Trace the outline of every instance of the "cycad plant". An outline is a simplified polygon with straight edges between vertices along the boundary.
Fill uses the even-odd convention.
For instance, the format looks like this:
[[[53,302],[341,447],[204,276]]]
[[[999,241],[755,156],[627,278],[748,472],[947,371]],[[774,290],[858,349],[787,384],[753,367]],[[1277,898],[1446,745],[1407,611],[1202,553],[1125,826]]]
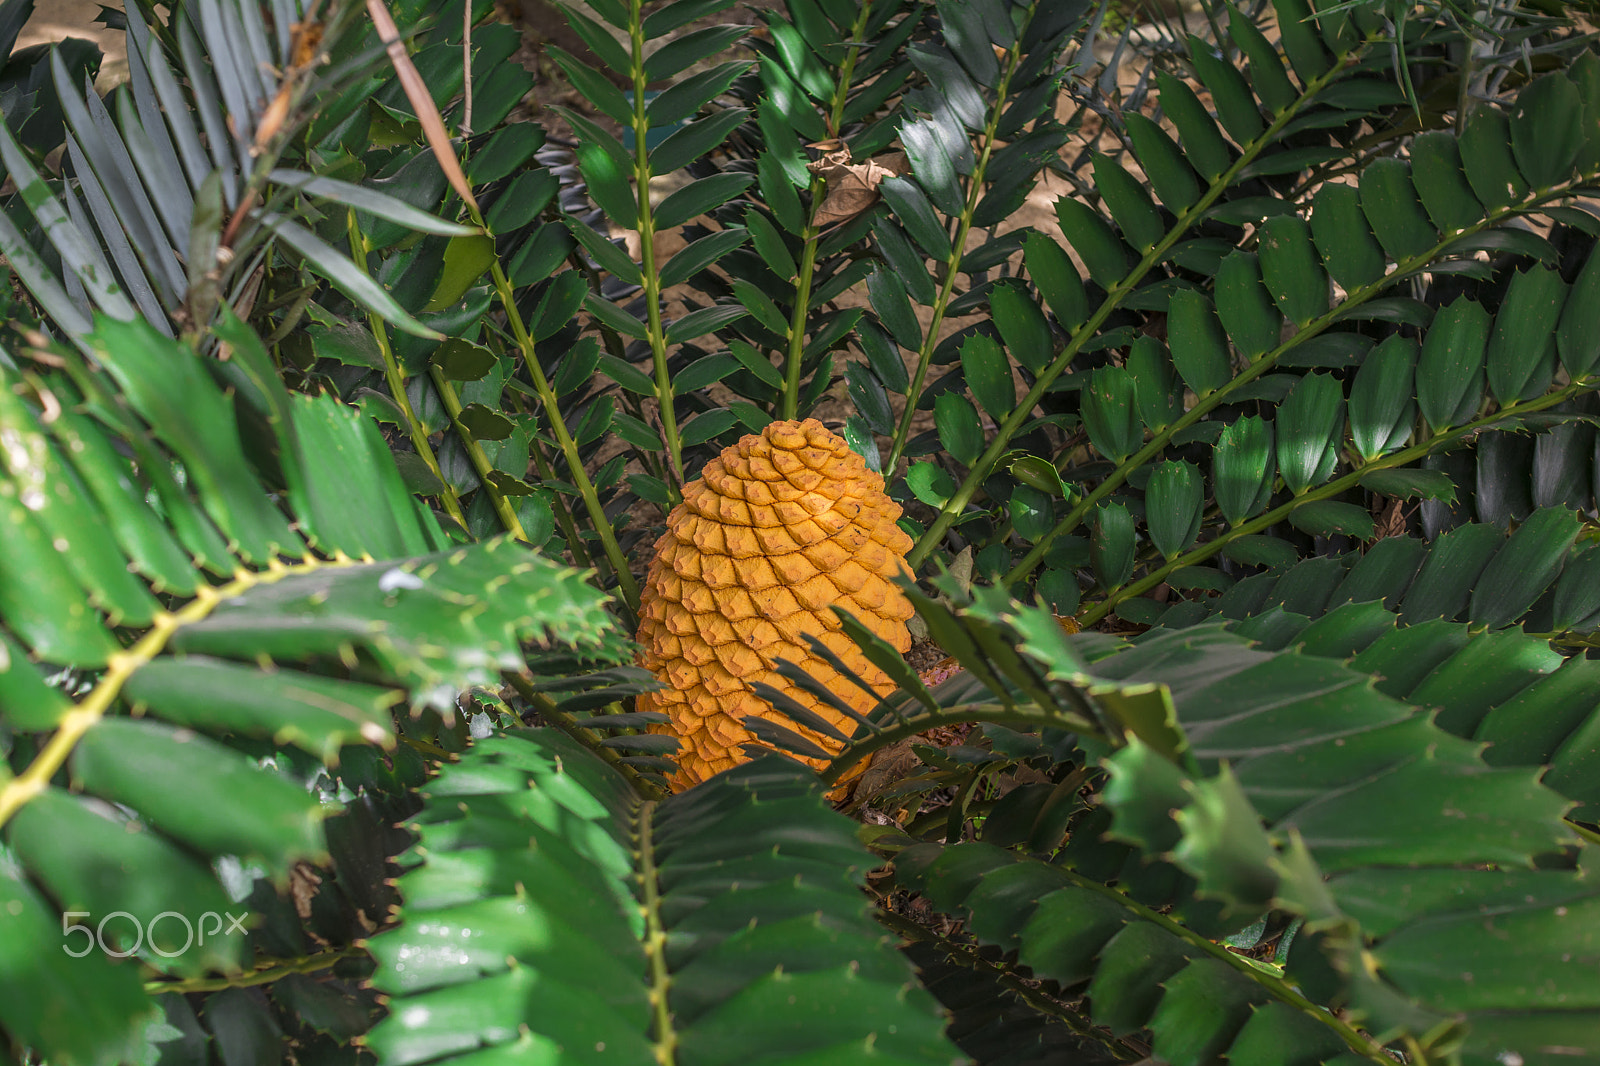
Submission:
[[[1600,618],[1595,395],[1600,364],[1600,60],[1579,24],[1545,8],[1217,2],[1152,24],[1069,0],[792,0],[750,16],[725,0],[593,0],[565,12],[585,51],[541,54],[577,95],[530,118],[518,34],[483,3],[189,0],[129,10],[129,82],[101,97],[83,48],[13,56],[0,74],[1,252],[12,277],[0,372],[0,1050],[16,1064],[529,1061],[558,1063],[1565,1063],[1600,1060],[1592,846],[1600,829],[1600,696],[1589,653]],[[837,430],[906,509],[914,631],[954,662],[922,673],[856,618],[839,617],[872,679],[816,640],[831,680],[755,656],[752,761],[673,795],[674,750],[631,642],[649,550],[707,462],[743,434],[812,415]],[[6,0],[0,42],[12,42],[31,5]]]

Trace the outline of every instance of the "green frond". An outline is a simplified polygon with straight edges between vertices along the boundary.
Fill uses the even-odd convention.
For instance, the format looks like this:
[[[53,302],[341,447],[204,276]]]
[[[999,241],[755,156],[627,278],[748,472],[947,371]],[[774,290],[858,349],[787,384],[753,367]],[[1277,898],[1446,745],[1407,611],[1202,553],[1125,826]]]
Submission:
[[[521,730],[480,742],[425,787],[413,868],[400,878],[404,924],[369,943],[379,967],[373,983],[390,996],[390,1014],[366,1039],[384,1063],[454,1061],[492,1049],[579,1062],[792,1063],[860,1062],[954,1064],[961,1058],[943,1039],[938,1009],[873,919],[859,888],[873,860],[856,840],[851,822],[826,809],[813,776],[799,765],[771,756],[718,776],[692,792],[659,802],[641,800],[625,780],[587,750],[548,730]]]
[[[605,596],[577,572],[504,540],[453,547],[405,486],[374,424],[332,398],[287,394],[250,332],[235,322],[226,333],[234,359],[222,365],[145,325],[104,320],[81,340],[94,365],[65,349],[33,353],[66,366],[41,375],[0,368],[0,423],[7,441],[0,481],[9,550],[0,570],[0,722],[17,770],[0,778],[0,889],[10,901],[6,957],[0,961],[0,1029],[64,1063],[124,1060],[150,1009],[135,966],[114,966],[102,951],[135,954],[165,977],[180,981],[254,966],[241,930],[188,945],[184,922],[254,909],[226,892],[213,863],[242,862],[282,884],[298,862],[353,861],[344,835],[325,838],[323,824],[341,805],[308,789],[286,749],[301,748],[314,766],[351,757],[351,783],[379,783],[361,748],[385,748],[398,767],[396,705],[434,709],[448,723],[462,691],[526,669],[525,645],[559,646],[598,662],[622,662],[632,648],[615,630]],[[96,1004],[93,1025],[56,1009],[67,989]],[[217,379],[232,374],[240,402],[230,402]]]

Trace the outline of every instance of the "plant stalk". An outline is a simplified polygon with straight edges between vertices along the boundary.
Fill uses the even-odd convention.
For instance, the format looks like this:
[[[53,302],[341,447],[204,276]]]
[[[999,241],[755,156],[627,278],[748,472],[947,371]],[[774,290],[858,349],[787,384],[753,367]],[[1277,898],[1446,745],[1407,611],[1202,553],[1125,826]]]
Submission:
[[[1088,628],[1104,618],[1117,604],[1154,588],[1175,571],[1210,558],[1231,542],[1274,525],[1305,504],[1332,498],[1358,486],[1361,479],[1376,471],[1406,466],[1449,444],[1490,428],[1509,416],[1542,410],[1594,389],[1595,382],[1585,380],[1532,400],[1512,405],[1459,427],[1438,434],[1409,448],[1383,456],[1317,488],[1310,489],[1262,515],[1238,525],[1216,538],[1172,559],[1143,578],[1112,592],[1102,601],[1079,616],[1081,626]]]
[[[429,373],[452,423],[481,483],[480,491],[487,495],[506,532],[519,541],[527,543],[528,538],[508,497],[491,482],[489,475],[495,468],[488,459],[481,444],[460,420],[463,407],[453,382],[446,378],[439,366],[432,366]]]
[[[1350,308],[1363,304],[1411,274],[1427,267],[1441,252],[1460,239],[1489,228],[1506,218],[1524,213],[1532,206],[1570,194],[1570,189],[1594,180],[1594,175],[1584,175],[1559,188],[1552,189],[1529,203],[1500,209],[1478,223],[1449,236],[1429,250],[1396,265],[1396,270],[1377,281],[1351,293],[1336,307],[1310,322],[1277,348],[1257,359],[1224,385],[1200,400],[1181,417],[1152,437],[1148,443],[1096,486],[1034,546],[1003,579],[1007,586],[1023,579],[1040,563],[1054,539],[1075,529],[1098,502],[1126,481],[1130,474],[1160,453],[1177,433],[1200,420],[1204,415],[1230,401],[1236,389],[1272,369],[1284,353],[1344,318]]]
[[[820,243],[821,229],[809,218],[801,234],[803,244],[796,282],[795,304],[788,332],[784,388],[780,403],[780,420],[792,420],[798,417],[799,400],[806,324],[809,311],[810,297]],[[872,0],[864,0],[860,5],[834,89],[827,120],[827,129],[831,136],[838,136],[861,41],[871,12]],[[808,191],[811,202],[811,213],[814,217],[824,199],[825,179],[819,174],[813,174]]]
[[[1196,203],[1178,215],[1174,226],[1141,260],[1125,278],[1112,287],[1104,301],[1074,333],[1062,352],[1038,375],[1033,386],[1000,425],[994,438],[932,523],[914,545],[906,560],[914,571],[923,562],[970,501],[998,458],[1008,449],[1011,440],[1051,386],[1136,285],[1169,251],[1275,137],[1320,91],[1343,74],[1354,63],[1355,51],[1345,61],[1309,83],[1299,99],[1281,113],[1258,139],[1246,147],[1240,158],[1212,184]],[[1088,509],[1080,505],[1063,522],[1070,520],[1075,524]],[[1126,467],[1113,474],[1107,482],[1126,477]],[[1136,458],[1141,463],[1150,457],[1142,450]]]
[[[24,804],[45,791],[83,736],[108,712],[132,675],[163,652],[174,635],[185,626],[203,621],[216,607],[256,587],[333,566],[357,564],[352,560],[342,564],[313,559],[297,564],[286,564],[274,558],[264,571],[239,571],[234,579],[220,586],[201,585],[190,602],[176,612],[163,611],[157,614],[148,630],[133,646],[111,656],[102,677],[86,697],[64,715],[50,739],[24,772],[0,785],[0,826],[4,825]]]
[[[996,87],[996,102],[988,116],[982,139],[982,147],[968,184],[966,202],[958,220],[950,254],[941,267],[942,281],[922,343],[901,419],[895,430],[889,453],[883,465],[886,476],[892,476],[908,443],[919,397],[938,343],[940,327],[951,299],[973,217],[983,192],[983,183],[997,138],[997,129],[1006,105],[1010,83],[1022,61],[1021,39],[1038,8],[1039,0],[1032,1],[1017,32],[1017,44],[1007,53],[1006,64]],[[921,560],[915,546],[907,561],[914,571]],[[1016,413],[1025,414],[1033,405],[1019,405]],[[976,488],[974,477],[980,468],[974,467],[968,478]],[[987,452],[981,463],[992,459]]]
[[[143,987],[147,995],[154,996],[171,993],[180,994],[221,991],[225,989],[257,986],[274,982],[294,974],[308,974],[331,968],[344,959],[368,957],[364,948],[350,946],[292,960],[267,960],[260,966],[236,975],[216,978],[195,978],[172,981],[148,981]]]
[[[652,1032],[657,1066],[674,1066],[676,1059],[676,1035],[669,1003],[669,994],[672,981],[665,958],[666,935],[661,917],[661,900],[653,846],[653,817],[658,805],[655,801],[642,803],[637,816],[639,859],[638,878],[642,897],[641,906],[646,922],[645,947],[649,963],[650,985],[648,995],[653,1017]]]
[[[681,499],[681,489],[686,479],[682,458],[682,447],[674,403],[674,388],[667,362],[667,345],[660,307],[660,280],[654,247],[655,225],[650,197],[651,170],[647,137],[650,126],[645,96],[647,81],[644,68],[646,39],[643,30],[643,0],[629,0],[629,31],[633,88],[633,128],[635,144],[634,173],[637,201],[637,230],[640,241],[640,262],[647,317],[647,337],[651,350],[657,406],[668,463],[672,476],[666,483],[673,504]]]
[[[406,379],[392,348],[385,323],[379,315],[369,311],[367,317],[382,359],[385,379],[391,396],[406,422],[407,432],[416,453],[443,487],[440,499],[447,513],[465,530],[466,522],[457,493],[445,478],[429,440],[429,433],[415,413],[406,391]],[[370,246],[358,223],[355,210],[351,208],[348,212],[348,232],[355,265],[365,273]]]
[[[497,256],[491,263],[491,278],[545,414],[570,473],[619,585],[629,613],[637,613],[640,588],[632,575],[615,537],[615,533],[599,501],[597,491],[584,468],[576,443],[566,427],[557,398],[534,352],[534,343],[516,306],[514,292]],[[483,221],[476,205],[468,205],[473,221],[482,227]]]

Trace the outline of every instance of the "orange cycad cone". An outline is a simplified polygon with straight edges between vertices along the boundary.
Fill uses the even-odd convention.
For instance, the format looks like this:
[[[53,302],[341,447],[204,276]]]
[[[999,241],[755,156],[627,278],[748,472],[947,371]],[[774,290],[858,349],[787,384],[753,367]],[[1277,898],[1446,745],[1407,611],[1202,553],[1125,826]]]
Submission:
[[[777,673],[779,659],[795,662],[860,713],[877,702],[812,651],[805,637],[814,636],[882,696],[895,686],[843,633],[831,607],[842,607],[903,654],[911,644],[906,622],[914,610],[892,578],[907,571],[903,559],[912,541],[896,524],[902,509],[883,492],[884,483],[844,441],[815,420],[773,422],[761,434],[746,436],[709,463],[668,517],[666,534],[658,540],[642,597],[638,640],[644,649],[642,661],[668,688],[639,696],[638,709],[664,711],[671,721],[651,730],[680,737],[674,788],[685,788],[748,759],[740,746],[754,738],[740,720],[754,714],[796,730],[827,749],[838,743],[801,728],[754,695],[749,683],[758,679],[792,697],[850,735],[856,724]]]

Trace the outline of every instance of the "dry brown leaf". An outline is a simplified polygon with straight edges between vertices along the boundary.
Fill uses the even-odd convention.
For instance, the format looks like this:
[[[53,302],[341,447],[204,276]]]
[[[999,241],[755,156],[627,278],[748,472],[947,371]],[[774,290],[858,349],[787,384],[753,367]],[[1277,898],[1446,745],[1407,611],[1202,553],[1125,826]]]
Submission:
[[[297,863],[291,871],[289,889],[297,915],[303,920],[308,920],[312,912],[312,902],[317,895],[323,879],[313,865],[302,861]]]
[[[905,777],[921,763],[911,748],[916,744],[928,742],[923,737],[910,737],[893,744],[877,752],[855,785],[853,798],[860,806],[868,806],[881,793]]]
[[[808,164],[808,169],[825,179],[825,197],[812,218],[813,226],[822,228],[850,221],[871,207],[879,199],[878,184],[887,177],[907,175],[910,169],[908,160],[904,152],[888,153],[861,163],[854,163],[848,146],[837,140],[814,143],[811,147],[823,150],[823,157]]]
[[[1403,510],[1403,500],[1394,497],[1387,505],[1381,505],[1376,515],[1377,521],[1373,539],[1378,540],[1388,537],[1405,535],[1408,530],[1408,513]]]

